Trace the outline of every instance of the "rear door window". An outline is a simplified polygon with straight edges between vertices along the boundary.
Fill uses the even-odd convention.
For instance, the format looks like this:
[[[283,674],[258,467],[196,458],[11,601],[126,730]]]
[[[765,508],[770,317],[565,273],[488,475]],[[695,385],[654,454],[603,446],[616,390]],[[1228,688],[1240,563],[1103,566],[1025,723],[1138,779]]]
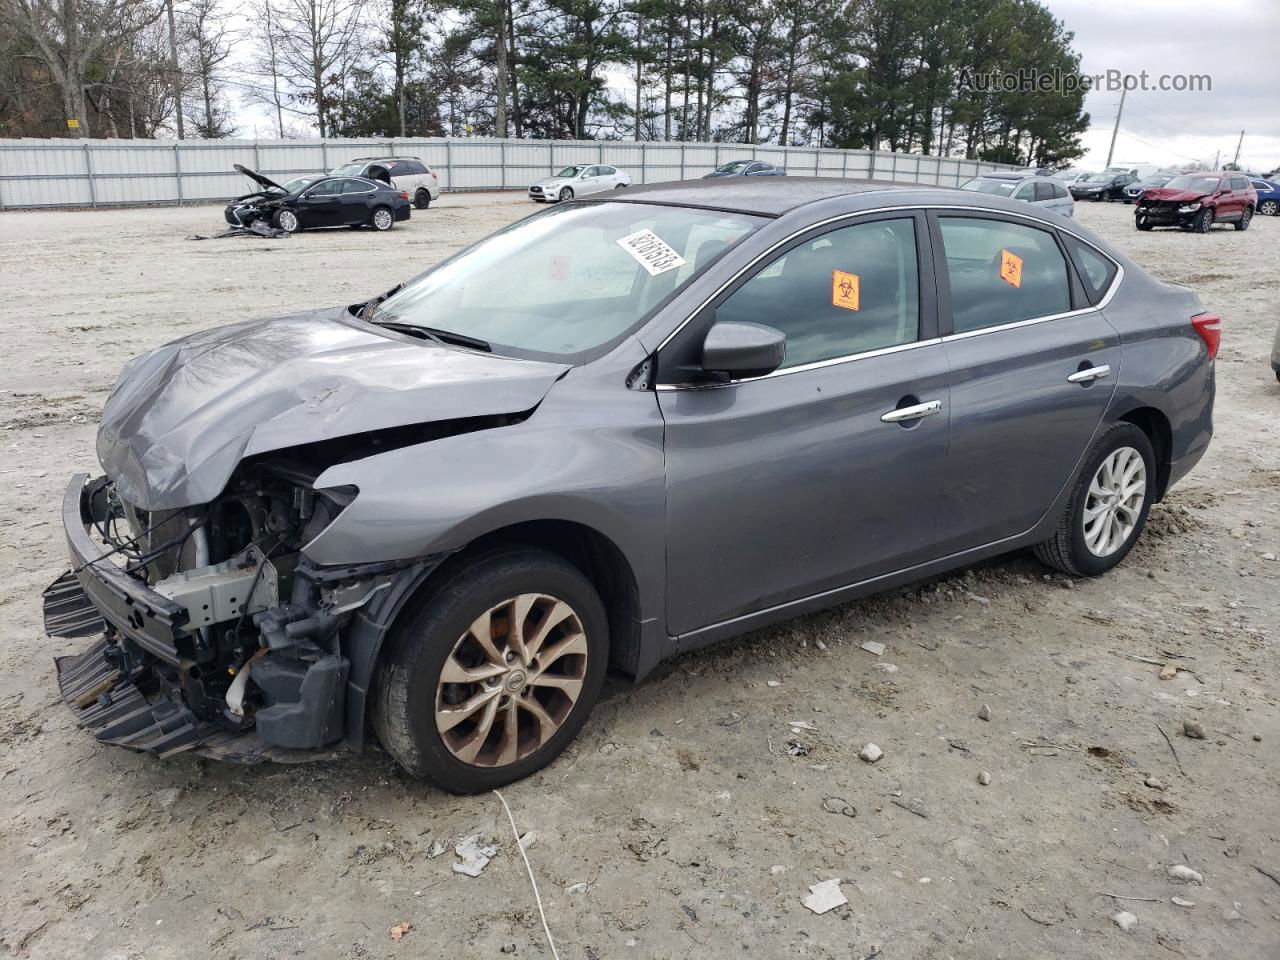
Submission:
[[[1231,188],[1234,190],[1248,190],[1248,181],[1243,177],[1233,177],[1231,180]]]
[[[1071,311],[1070,281],[1066,261],[1053,235],[1047,230],[995,219],[943,216],[938,221],[943,244],[943,257],[949,282],[954,333],[964,333]]]
[[[1055,198],[1055,192],[1053,184],[1047,181],[1040,181],[1035,184],[1035,200],[1040,201],[1051,200]]]
[[[919,336],[919,281],[914,219],[903,218],[873,221],[832,230],[793,247],[746,282],[716,308],[716,320],[753,322],[772,326],[787,335],[784,369],[914,342]]]

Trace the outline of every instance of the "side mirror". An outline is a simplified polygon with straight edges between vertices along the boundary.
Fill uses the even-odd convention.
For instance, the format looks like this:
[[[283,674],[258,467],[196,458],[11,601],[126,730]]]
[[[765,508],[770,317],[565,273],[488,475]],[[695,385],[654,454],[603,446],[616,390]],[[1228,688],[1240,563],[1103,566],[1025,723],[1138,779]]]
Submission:
[[[785,334],[772,327],[757,323],[724,321],[714,323],[709,330],[703,344],[701,366],[705,372],[728,375],[731,379],[763,376],[776,370],[782,363],[785,353]]]

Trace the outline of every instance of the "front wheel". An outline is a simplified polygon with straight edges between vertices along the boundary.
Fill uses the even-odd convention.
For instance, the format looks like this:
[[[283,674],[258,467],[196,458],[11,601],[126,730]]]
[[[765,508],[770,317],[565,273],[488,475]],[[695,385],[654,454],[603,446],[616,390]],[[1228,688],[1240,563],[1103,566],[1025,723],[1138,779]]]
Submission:
[[[572,188],[568,187],[563,187],[558,194],[558,200],[563,202],[574,199],[574,192]]]
[[[1251,207],[1246,207],[1241,216],[1240,220],[1233,225],[1237,231],[1244,231],[1248,229],[1253,215],[1253,211]]]
[[[1192,229],[1198,233],[1208,233],[1213,225],[1215,217],[1214,210],[1207,208],[1203,208],[1196,214],[1192,224]]]
[[[1091,450],[1057,530],[1051,539],[1035,547],[1036,557],[1049,566],[1072,575],[1097,576],[1111,569],[1122,561],[1139,537],[1145,525],[1154,493],[1156,476],[1154,450],[1148,436],[1134,424],[1117,423],[1105,431]]]
[[[1140,216],[1135,219],[1136,228],[1140,231],[1149,231],[1153,229],[1153,224],[1144,216]]]
[[[488,553],[445,574],[425,601],[394,630],[380,667],[373,696],[372,721],[381,742],[408,772],[453,793],[477,793],[526,777],[554,760],[580,731],[599,695],[606,672],[609,644],[607,615],[597,591],[579,570],[553,554],[531,548],[515,547]]]
[[[378,207],[373,212],[371,216],[371,223],[376,230],[384,232],[392,229],[394,222],[394,217],[391,210],[385,207]]]
[[[275,226],[287,233],[295,233],[300,227],[300,223],[296,214],[293,211],[285,209],[278,212],[275,218]]]

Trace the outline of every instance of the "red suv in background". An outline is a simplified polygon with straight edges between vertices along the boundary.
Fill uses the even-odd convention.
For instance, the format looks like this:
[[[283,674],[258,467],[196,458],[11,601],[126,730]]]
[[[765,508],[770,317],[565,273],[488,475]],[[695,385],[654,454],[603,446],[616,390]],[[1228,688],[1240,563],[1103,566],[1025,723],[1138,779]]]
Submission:
[[[1246,230],[1257,207],[1257,194],[1248,177],[1240,173],[1185,173],[1174,178],[1162,187],[1145,190],[1138,202],[1135,211],[1135,224],[1138,230],[1145,231],[1157,226],[1175,226],[1205,234],[1215,222],[1233,223],[1236,230]]]

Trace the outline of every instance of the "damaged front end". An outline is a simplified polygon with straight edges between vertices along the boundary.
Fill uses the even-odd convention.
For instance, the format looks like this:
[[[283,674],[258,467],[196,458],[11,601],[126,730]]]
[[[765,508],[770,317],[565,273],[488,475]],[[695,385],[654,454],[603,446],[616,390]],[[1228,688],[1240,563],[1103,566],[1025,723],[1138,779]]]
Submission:
[[[402,564],[370,564],[327,568],[311,563],[302,551],[356,496],[355,488],[314,489],[315,471],[279,459],[242,462],[221,495],[205,506],[147,512],[126,501],[109,479],[74,475],[64,497],[63,516],[72,568],[45,591],[44,608],[47,633],[65,638],[101,635],[101,639],[81,655],[57,658],[58,683],[78,722],[102,741],[161,756],[190,750],[241,761],[300,759],[293,754],[337,744],[344,736],[349,660],[340,643],[340,632],[353,614],[390,586]]]

